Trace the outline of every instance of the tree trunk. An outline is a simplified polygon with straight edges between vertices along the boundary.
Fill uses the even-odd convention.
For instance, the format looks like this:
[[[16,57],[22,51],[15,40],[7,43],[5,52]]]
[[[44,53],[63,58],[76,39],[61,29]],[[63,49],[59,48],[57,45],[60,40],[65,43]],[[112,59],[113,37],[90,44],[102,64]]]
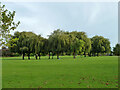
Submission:
[[[63,50],[62,52],[62,57],[63,55]]]
[[[53,51],[52,53],[52,60],[53,58]]]
[[[95,57],[95,53],[93,53],[94,58]]]
[[[91,57],[91,53],[88,53],[89,57]]]
[[[74,54],[74,60],[75,58],[75,52]]]
[[[39,58],[40,60],[40,55]]]
[[[86,53],[84,51],[84,57],[86,57]]]
[[[24,59],[25,53],[23,51],[23,61]]]
[[[73,54],[74,57],[73,57],[75,60],[75,48]]]
[[[49,60],[50,58],[50,50],[49,52]]]
[[[97,53],[97,56],[99,56],[99,53]]]
[[[59,59],[59,52],[57,52],[57,59]]]
[[[40,53],[38,55],[40,60],[40,55],[41,57]]]
[[[37,61],[37,54],[35,56]]]
[[[30,53],[28,53],[28,60],[30,60]]]

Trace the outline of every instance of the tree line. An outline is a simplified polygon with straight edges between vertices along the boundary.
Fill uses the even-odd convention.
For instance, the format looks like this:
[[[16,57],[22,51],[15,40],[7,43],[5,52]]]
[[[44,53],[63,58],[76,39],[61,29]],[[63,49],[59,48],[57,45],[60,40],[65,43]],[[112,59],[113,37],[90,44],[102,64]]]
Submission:
[[[73,55],[74,58],[78,55],[91,56],[89,57],[94,56],[105,55],[105,54],[109,55],[112,53],[119,56],[120,56],[120,44],[116,44],[116,45],[113,50],[113,52],[112,52],[111,51],[110,43],[109,39],[105,38],[101,36],[97,36],[97,35],[91,38],[88,38],[85,32],[81,32],[73,31],[71,32],[65,31],[58,29],[52,32],[48,39],[45,38],[40,35],[36,35],[35,33],[31,32],[15,32],[14,35],[11,35],[9,31],[14,30],[19,26],[20,22],[19,20],[16,24],[14,21],[15,11],[12,12],[5,9],[5,5],[0,5],[0,42],[0,46],[2,46],[2,50],[4,50],[7,46],[9,50],[9,51],[15,53],[17,53],[23,56],[23,60],[25,55],[27,55],[29,60],[32,53],[33,56],[34,54],[36,59],[40,59],[41,55],[45,55],[49,54],[49,58],[50,60],[51,56],[50,58],[51,55],[52,57],[53,60],[53,56],[58,55],[57,56],[57,59],[59,59],[59,56],[62,55]]]
[[[49,60],[51,55],[53,60],[53,56],[56,55],[58,60],[60,55],[73,55],[73,58],[75,58],[77,54],[78,55],[90,56],[90,57],[93,56],[105,55],[109,55],[111,54],[111,50],[110,43],[109,39],[105,38],[102,36],[97,36],[97,35],[91,38],[88,38],[85,32],[80,32],[74,31],[70,32],[66,31],[66,32],[62,30],[58,29],[52,32],[48,39],[45,38],[40,35],[36,35],[35,33],[31,32],[18,32],[18,31],[13,34],[15,35],[12,35],[8,43],[8,47],[11,52],[18,53],[22,55],[24,60],[25,53],[26,55],[27,53],[28,59],[30,59],[30,55],[31,53],[34,54],[36,59],[40,59],[41,55],[49,55]]]

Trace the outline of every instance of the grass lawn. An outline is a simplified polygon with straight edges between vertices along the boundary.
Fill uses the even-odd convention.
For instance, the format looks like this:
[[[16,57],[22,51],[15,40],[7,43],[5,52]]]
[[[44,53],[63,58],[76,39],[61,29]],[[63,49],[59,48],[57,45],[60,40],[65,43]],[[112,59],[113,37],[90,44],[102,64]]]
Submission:
[[[43,56],[42,58],[41,56],[41,60],[35,60],[34,56],[33,58],[32,56],[31,60],[27,60],[27,57],[25,58],[26,60],[21,60],[21,57],[4,57],[2,61],[2,71],[3,69],[2,76],[2,87],[5,88],[118,88],[118,57],[114,56],[110,56],[94,57],[86,57],[86,58],[78,56],[74,60],[72,56],[62,56],[61,55],[60,60],[57,60],[55,56],[54,58],[56,59],[51,59],[49,60],[47,56]]]

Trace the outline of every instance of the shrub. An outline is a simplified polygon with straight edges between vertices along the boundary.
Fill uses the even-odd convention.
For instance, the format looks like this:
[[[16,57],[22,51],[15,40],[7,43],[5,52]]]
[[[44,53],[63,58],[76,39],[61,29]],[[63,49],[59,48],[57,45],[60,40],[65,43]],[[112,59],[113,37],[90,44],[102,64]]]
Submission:
[[[20,54],[18,53],[14,53],[13,56],[20,56]]]

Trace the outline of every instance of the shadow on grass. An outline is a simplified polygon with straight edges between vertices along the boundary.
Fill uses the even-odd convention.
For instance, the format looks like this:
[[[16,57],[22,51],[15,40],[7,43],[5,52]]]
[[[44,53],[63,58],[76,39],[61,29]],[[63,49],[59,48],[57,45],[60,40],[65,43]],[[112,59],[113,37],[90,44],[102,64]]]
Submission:
[[[30,60],[54,60],[57,58],[55,56],[54,59],[52,59],[52,56],[51,59],[47,59],[49,58],[47,56],[43,56],[39,59],[40,58],[36,59],[35,57],[31,57]],[[2,57],[2,60],[23,60],[22,58],[23,57]],[[27,56],[23,58],[25,59],[24,60],[28,60],[29,60]]]
[[[39,59],[39,56],[37,60],[61,60],[66,59],[73,59],[73,56],[59,56],[60,59],[57,59],[57,56],[53,56],[55,57],[52,59],[52,55],[50,58],[50,59],[49,58],[49,56],[41,56],[41,58]],[[23,60],[21,56],[17,57],[2,57],[2,60]],[[32,56],[31,55],[30,60],[35,60],[37,59],[36,58]],[[76,59],[80,58],[84,58],[86,57],[76,56]],[[28,60],[28,57],[26,56],[25,55],[24,60]]]

